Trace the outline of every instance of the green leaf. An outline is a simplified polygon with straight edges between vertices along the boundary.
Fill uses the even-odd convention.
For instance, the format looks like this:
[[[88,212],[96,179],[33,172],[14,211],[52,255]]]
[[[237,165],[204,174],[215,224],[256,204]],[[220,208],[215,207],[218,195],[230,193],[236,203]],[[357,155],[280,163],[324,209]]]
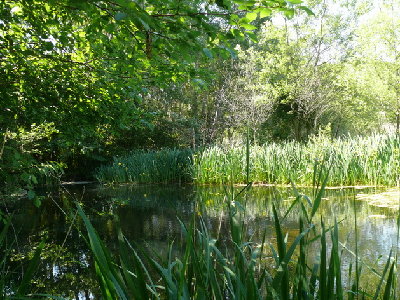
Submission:
[[[259,11],[260,17],[261,18],[269,17],[272,13],[272,10],[268,8],[261,8],[257,11]]]
[[[217,0],[215,1],[217,5],[226,9],[230,9],[232,7],[232,3],[231,1],[221,0]]]
[[[304,2],[301,0],[286,0],[287,3],[294,4],[300,4]]]
[[[95,261],[98,267],[99,280],[105,282],[104,287],[111,291],[115,292],[116,297],[118,294],[119,299],[128,299],[130,298],[126,295],[126,291],[118,269],[117,270],[112,262],[110,253],[101,240],[98,236],[96,231],[90,221],[85,214],[79,204],[76,204],[77,206],[78,213],[82,219],[85,225],[88,235],[91,249],[93,253]]]
[[[236,59],[237,57],[237,52],[233,49],[229,47],[223,46],[221,46],[221,48],[227,51],[228,53],[229,51],[230,56],[232,59]]]
[[[38,184],[38,183],[37,179],[35,175],[31,175],[31,180],[33,184]]]
[[[41,199],[39,197],[35,197],[34,201],[33,202],[34,204],[38,209],[41,205]]]
[[[253,30],[257,29],[257,27],[253,25],[245,23],[241,24],[240,26],[248,30]]]
[[[315,16],[315,15],[308,7],[304,6],[298,6],[298,9],[305,11],[309,16]]]
[[[250,39],[254,42],[258,42],[258,39],[256,34],[250,31],[245,33],[248,35],[246,36],[250,37]]]
[[[393,285],[396,279],[395,273],[396,273],[395,269],[396,265],[396,261],[394,261],[391,266],[387,280],[385,289],[384,294],[382,299],[386,300],[390,300],[395,298],[392,298],[392,291],[394,290]]]
[[[233,2],[237,4],[239,10],[243,9],[247,9],[253,6],[254,4],[255,6],[256,1],[249,1],[237,0],[233,0]]]
[[[127,16],[127,14],[123,12],[117,12],[115,16],[115,20],[119,21],[125,19]]]
[[[284,11],[284,15],[289,19],[293,18],[295,14],[295,10],[293,9],[287,9]]]
[[[373,300],[377,300],[380,294],[381,288],[385,278],[385,276],[390,266],[392,254],[392,250],[391,248],[389,255],[383,272],[380,278],[380,280],[373,298]]]
[[[146,23],[148,22],[145,22],[142,18],[138,18],[138,19],[145,29],[145,30],[149,31],[150,30],[150,26]]]
[[[213,58],[213,55],[211,51],[207,48],[203,48],[203,51],[206,56],[211,59]]]
[[[44,46],[45,50],[49,51],[53,50],[54,45],[53,44],[52,42],[45,42]]]
[[[238,40],[243,40],[244,35],[243,32],[239,31],[241,30],[236,29],[232,29],[231,31],[235,38],[240,39]]]
[[[250,12],[246,14],[245,18],[249,20],[249,22],[250,22],[254,21],[257,17],[257,13],[255,12]]]
[[[36,194],[33,190],[29,190],[27,193],[28,198],[29,200],[33,200],[36,196]]]

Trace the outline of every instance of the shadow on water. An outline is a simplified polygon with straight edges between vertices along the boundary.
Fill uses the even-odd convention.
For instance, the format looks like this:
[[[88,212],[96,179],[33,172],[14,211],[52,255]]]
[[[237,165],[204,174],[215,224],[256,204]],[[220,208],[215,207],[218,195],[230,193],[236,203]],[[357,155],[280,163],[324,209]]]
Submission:
[[[229,229],[225,210],[224,189],[220,187],[170,186],[138,186],[130,185],[109,187],[89,185],[87,186],[73,186],[57,191],[41,191],[45,198],[40,208],[36,208],[30,201],[24,200],[13,203],[8,209],[13,212],[13,229],[9,233],[17,239],[13,253],[13,263],[25,262],[30,257],[41,240],[46,238],[46,246],[42,254],[42,263],[34,284],[36,292],[63,296],[79,299],[99,298],[100,294],[95,276],[91,254],[79,231],[85,232],[83,225],[78,219],[74,219],[73,201],[78,200],[84,208],[101,237],[112,250],[116,251],[117,243],[116,228],[118,223],[127,238],[138,245],[151,248],[161,255],[166,254],[168,243],[181,244],[182,235],[178,218],[187,223],[194,214],[202,214],[209,230],[223,242],[228,236]],[[385,208],[372,207],[363,201],[353,201],[355,195],[361,192],[365,194],[378,192],[381,190],[370,188],[361,190],[348,189],[328,190],[315,219],[323,219],[326,224],[333,224],[335,218],[340,221],[339,239],[349,250],[354,251],[354,204],[358,218],[359,254],[368,265],[379,268],[385,261],[390,250],[396,241],[396,211]],[[294,198],[291,188],[253,187],[245,197],[247,233],[253,242],[260,242],[266,227],[269,241],[274,244],[274,233],[271,207],[274,202],[282,214],[289,208]],[[294,238],[298,233],[298,211],[292,210],[283,224],[289,240]],[[350,252],[343,251],[345,265],[355,260]],[[14,282],[21,280],[22,275],[17,272],[12,277]],[[312,189],[303,188],[299,192],[311,195]],[[317,258],[317,245],[312,251]]]

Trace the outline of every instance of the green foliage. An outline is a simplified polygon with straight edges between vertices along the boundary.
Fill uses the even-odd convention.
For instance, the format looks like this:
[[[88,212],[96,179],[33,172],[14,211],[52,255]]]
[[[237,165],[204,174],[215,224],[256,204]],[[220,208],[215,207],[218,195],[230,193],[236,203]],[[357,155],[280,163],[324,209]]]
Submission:
[[[331,140],[323,137],[312,139],[306,143],[291,142],[277,143],[269,143],[262,146],[251,146],[251,177],[254,182],[287,184],[293,181],[299,184],[312,185],[314,176],[313,165],[326,160],[330,167],[329,185],[355,185],[359,184],[374,185],[384,185],[395,186],[398,179],[399,165],[398,161],[400,144],[397,137],[375,135],[367,138],[363,137]],[[238,183],[245,183],[246,177],[244,164],[246,159],[244,147],[223,148],[219,147],[212,147],[200,153],[195,159],[193,175],[197,183],[224,183],[232,181]]]
[[[138,183],[162,183],[187,182],[191,180],[192,154],[192,150],[163,150],[159,151],[135,151],[125,156],[115,158],[112,164],[99,167],[96,172],[95,178],[104,183],[108,182],[119,183],[127,182]]]
[[[0,97],[2,104],[0,115],[0,138],[8,141],[2,145],[0,156],[5,166],[1,171],[0,182],[2,186],[9,185],[15,172],[36,175],[35,166],[41,164],[68,167],[66,171],[69,178],[89,177],[88,172],[107,159],[128,149],[170,145],[175,139],[163,134],[156,126],[162,125],[165,120],[154,117],[155,111],[143,102],[152,87],[161,89],[177,83],[199,78],[207,72],[196,66],[198,60],[209,60],[215,57],[230,57],[235,55],[233,47],[237,40],[253,36],[252,30],[259,13],[263,17],[277,11],[292,15],[296,6],[289,2],[279,0],[239,1],[234,0],[158,1],[79,1],[39,0],[19,1],[7,0],[0,2]],[[29,149],[40,149],[40,154]]]
[[[27,130],[21,127],[15,132],[7,130],[3,135],[0,135],[2,142],[0,153],[0,182],[5,184],[0,188],[0,192],[10,193],[15,191],[15,187],[21,187],[28,191],[27,195],[29,199],[36,199],[33,189],[36,184],[58,184],[63,173],[63,169],[64,165],[55,161],[49,161],[45,163],[40,162],[41,157],[49,155],[48,151],[53,137],[57,132],[53,123],[44,123],[39,125],[32,124],[30,129]]]
[[[314,171],[314,165],[326,161],[330,167],[330,176],[327,184],[331,186],[340,185],[377,185],[396,186],[400,167],[399,161],[400,149],[400,143],[398,137],[394,136],[374,135],[369,137],[341,138],[332,140],[326,136],[322,135],[311,139],[306,143],[292,142],[268,143],[261,146],[254,145],[250,147],[250,153],[248,159],[245,145],[231,147],[213,146],[194,152],[187,150],[137,151],[127,155],[115,158],[111,165],[104,165],[97,170],[96,177],[100,182],[117,183],[130,182],[141,183],[174,182],[194,182],[200,184],[226,184],[230,182],[239,183],[247,183],[247,178],[246,160],[251,161],[250,176],[255,183],[288,184],[292,181],[298,184],[311,185],[315,182]]]
[[[211,237],[203,218],[194,216],[192,222],[187,226],[181,222],[181,228],[185,242],[175,256],[170,243],[170,250],[166,258],[156,258],[146,250],[131,245],[127,238],[119,231],[119,252],[115,261],[82,210],[78,207],[79,214],[85,223],[92,251],[95,255],[99,282],[102,287],[103,295],[106,299],[135,297],[137,299],[219,299],[226,298],[238,299],[358,299],[369,295],[359,282],[362,262],[356,253],[356,274],[352,274],[350,266],[349,284],[345,283],[345,279],[342,275],[345,268],[341,258],[343,251],[348,249],[342,246],[339,240],[338,221],[327,229],[321,220],[320,233],[316,229],[317,223],[312,220],[313,212],[317,210],[324,194],[324,183],[320,188],[315,190],[315,197],[312,202],[308,197],[297,194],[296,200],[282,218],[273,205],[273,213],[275,238],[270,241],[250,241],[250,237],[246,235],[246,225],[242,221],[246,211],[240,204],[242,192],[234,194],[227,191],[226,196],[227,213],[230,225],[229,235],[224,241]],[[390,252],[385,269],[382,273],[372,270],[381,279],[377,287],[369,285],[369,290],[375,290],[375,298],[395,299],[395,283],[397,279],[392,252]],[[299,216],[299,234],[289,243],[281,225],[287,215],[296,205],[302,212]],[[319,260],[307,254],[310,247],[320,247],[320,255]],[[272,255],[274,266],[270,265]],[[326,183],[327,177],[321,177]],[[315,182],[318,186],[322,182]]]

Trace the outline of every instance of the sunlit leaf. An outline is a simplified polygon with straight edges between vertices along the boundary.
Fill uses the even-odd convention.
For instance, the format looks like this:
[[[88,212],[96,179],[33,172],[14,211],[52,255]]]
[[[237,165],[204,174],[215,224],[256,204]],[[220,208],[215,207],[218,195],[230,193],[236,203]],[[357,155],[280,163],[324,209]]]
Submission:
[[[248,30],[253,30],[257,29],[257,27],[251,24],[244,23],[240,25],[242,27]]]
[[[246,17],[247,20],[248,18],[249,22],[250,22],[254,21],[257,17],[257,13],[253,12],[248,12],[250,13],[247,13],[245,17]]]

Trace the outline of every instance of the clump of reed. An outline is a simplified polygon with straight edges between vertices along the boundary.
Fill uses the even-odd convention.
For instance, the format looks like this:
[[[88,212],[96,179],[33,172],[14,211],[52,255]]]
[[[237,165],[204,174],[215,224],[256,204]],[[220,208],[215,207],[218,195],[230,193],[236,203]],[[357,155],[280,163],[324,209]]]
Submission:
[[[97,169],[95,176],[98,181],[105,183],[161,183],[186,182],[191,181],[192,167],[192,153],[191,149],[179,150],[166,149],[158,151],[134,151],[127,155],[120,157],[115,157],[113,162],[109,165],[104,165]]]
[[[255,182],[281,184],[289,184],[292,180],[298,184],[309,185],[313,184],[314,165],[324,162],[330,166],[330,175],[328,185],[383,185],[396,186],[400,170],[400,139],[394,136],[375,135],[367,137],[359,137],[333,140],[323,137],[312,138],[306,143],[302,143],[291,141],[280,143],[270,143],[259,146],[255,145],[250,148],[251,176]],[[241,147],[224,148],[215,146],[196,154],[194,158],[193,173],[194,181],[201,184],[223,184],[227,182],[246,183],[246,154],[245,146]]]
[[[330,167],[330,176],[328,185],[379,185],[396,186],[400,169],[400,139],[395,136],[373,135],[368,137],[341,138],[333,140],[323,137],[312,138],[306,143],[291,141],[250,146],[250,176],[255,182],[277,184],[288,184],[292,181],[302,185],[312,185],[315,164],[326,162]],[[241,146],[229,147],[214,146],[195,152],[187,150],[135,151],[127,155],[115,158],[111,164],[100,167],[95,175],[100,182],[107,183],[123,183],[127,182],[142,183],[153,183],[192,182],[200,184],[225,184],[229,182],[240,183],[245,183],[247,178],[246,171],[246,145]]]
[[[280,217],[273,204],[272,211],[275,233],[275,240],[267,241],[264,233],[262,241],[253,241],[248,237],[244,217],[246,212],[242,197],[252,184],[248,184],[241,192],[235,194],[233,187],[226,189],[226,207],[229,224],[229,236],[222,241],[211,236],[203,219],[195,215],[189,225],[181,223],[184,244],[176,256],[171,242],[167,258],[159,257],[156,251],[152,253],[130,243],[119,229],[119,251],[115,259],[99,237],[83,210],[78,205],[78,212],[86,226],[90,247],[93,253],[99,283],[105,299],[283,299],[287,300],[292,299],[397,299],[397,275],[396,271],[397,257],[397,250],[390,252],[383,271],[371,270],[379,279],[374,283],[363,284],[361,278],[363,264],[357,249],[357,233],[355,237],[354,261],[350,265],[347,276],[343,276],[345,268],[342,262],[342,252],[350,250],[340,244],[338,221],[328,226],[322,221],[315,220],[328,179],[326,170],[315,168],[313,177],[316,187],[311,198],[301,194],[294,188],[296,198],[287,212]],[[294,208],[299,210],[299,233],[289,244],[282,225],[286,217]],[[317,246],[320,250],[318,260],[310,258],[308,248]],[[354,226],[357,231],[357,217],[354,209]]]

